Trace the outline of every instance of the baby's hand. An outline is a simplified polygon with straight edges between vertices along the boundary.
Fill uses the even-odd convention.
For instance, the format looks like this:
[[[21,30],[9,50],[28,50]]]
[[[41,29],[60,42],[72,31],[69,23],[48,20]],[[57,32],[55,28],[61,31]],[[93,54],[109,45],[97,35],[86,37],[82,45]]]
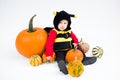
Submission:
[[[46,58],[48,59],[46,60],[50,60],[51,56],[47,56]]]
[[[73,43],[74,47],[76,47],[78,45],[75,43]]]

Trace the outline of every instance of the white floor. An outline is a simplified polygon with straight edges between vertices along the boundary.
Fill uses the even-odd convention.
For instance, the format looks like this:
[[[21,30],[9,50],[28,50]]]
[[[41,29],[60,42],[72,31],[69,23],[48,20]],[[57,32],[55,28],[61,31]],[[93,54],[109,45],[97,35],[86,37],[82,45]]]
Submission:
[[[110,80],[120,80],[120,78],[118,74],[120,73],[120,60],[119,55],[120,57],[120,51],[119,47],[120,43],[120,28],[119,30],[120,24],[120,1],[118,0],[77,0],[79,1],[71,0],[62,0],[58,1],[46,0],[18,0],[20,1],[14,0],[0,0],[0,44],[1,48],[0,57],[0,79],[3,80],[74,80],[105,80],[103,79]],[[47,26],[53,26],[53,20],[54,16],[51,12],[55,10],[57,11],[64,10],[72,14],[72,13],[77,14],[78,17],[75,20],[73,17],[71,26],[73,31],[79,39],[81,38],[90,45],[90,49],[87,55],[91,57],[92,49],[93,47],[98,46],[102,47],[104,49],[104,53],[101,59],[98,59],[96,63],[92,65],[86,66],[85,65],[85,70],[81,76],[79,77],[72,77],[69,75],[65,75],[60,72],[59,71],[56,62],[52,63],[46,63],[41,65],[37,67],[34,67],[29,64],[29,59],[24,57],[18,53],[15,47],[15,40],[18,33],[22,30],[27,28],[28,24],[30,18],[35,14],[37,15],[34,19],[34,26],[43,28]]]

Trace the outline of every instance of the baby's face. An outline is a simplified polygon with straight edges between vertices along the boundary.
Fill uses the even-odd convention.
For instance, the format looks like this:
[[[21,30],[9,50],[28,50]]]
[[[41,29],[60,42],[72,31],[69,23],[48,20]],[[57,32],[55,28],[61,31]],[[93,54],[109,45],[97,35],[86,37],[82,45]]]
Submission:
[[[62,31],[66,29],[68,25],[68,21],[66,20],[61,20],[58,25],[58,29]]]

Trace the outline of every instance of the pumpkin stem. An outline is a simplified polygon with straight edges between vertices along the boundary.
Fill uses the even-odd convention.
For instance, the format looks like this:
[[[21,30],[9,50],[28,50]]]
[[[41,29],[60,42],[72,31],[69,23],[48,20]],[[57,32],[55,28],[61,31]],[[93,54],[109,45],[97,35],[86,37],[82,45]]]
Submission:
[[[82,37],[80,41],[81,43],[82,41]]]
[[[83,39],[81,38],[80,42],[83,42]]]
[[[37,15],[35,15],[30,19],[29,24],[28,32],[34,32],[35,30],[33,28],[33,18]]]
[[[73,51],[74,49],[74,53],[78,47],[77,45],[75,47],[74,45]]]
[[[79,43],[84,43],[82,37]]]

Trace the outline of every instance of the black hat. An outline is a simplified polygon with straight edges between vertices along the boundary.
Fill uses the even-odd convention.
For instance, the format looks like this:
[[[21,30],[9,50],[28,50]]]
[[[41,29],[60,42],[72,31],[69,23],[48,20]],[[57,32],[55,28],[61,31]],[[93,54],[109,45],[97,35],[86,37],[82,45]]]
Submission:
[[[75,15],[71,14],[69,14],[66,12],[62,10],[63,11],[57,12],[56,13],[56,14],[54,18],[53,24],[54,24],[55,29],[59,30],[58,27],[59,22],[62,20],[63,20],[63,19],[68,21],[68,25],[65,31],[68,30],[69,30],[72,28],[70,27],[71,23],[71,18],[69,17],[75,17]]]

